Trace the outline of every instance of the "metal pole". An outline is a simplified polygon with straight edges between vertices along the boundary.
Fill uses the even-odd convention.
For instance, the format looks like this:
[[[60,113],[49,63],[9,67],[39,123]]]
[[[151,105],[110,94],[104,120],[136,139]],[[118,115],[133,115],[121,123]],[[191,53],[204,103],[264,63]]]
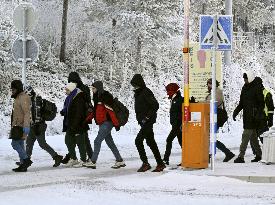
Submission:
[[[212,81],[211,98],[210,111],[211,133],[211,145],[212,151],[211,164],[211,168],[214,172],[215,164],[215,153],[216,141],[217,121],[217,111],[216,92],[216,58],[217,40],[217,15],[214,16],[213,29],[213,41],[214,45],[212,49]]]
[[[26,50],[27,34],[27,30],[26,26],[27,20],[27,7],[23,7],[23,34],[22,38],[23,48],[23,53],[22,70],[22,81],[23,85],[26,85],[26,68],[27,64],[26,59]]]
[[[232,0],[225,0],[225,15],[232,15]],[[224,54],[224,62],[225,66],[230,66],[231,64],[231,51],[225,51]]]
[[[184,0],[184,46],[183,50],[184,76],[184,122],[188,122],[190,118],[189,98],[189,25],[190,7],[190,0]]]

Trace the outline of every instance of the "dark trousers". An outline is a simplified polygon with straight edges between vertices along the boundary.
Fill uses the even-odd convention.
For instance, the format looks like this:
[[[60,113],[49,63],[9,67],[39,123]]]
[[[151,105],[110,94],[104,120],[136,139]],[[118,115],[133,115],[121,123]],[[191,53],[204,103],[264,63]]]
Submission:
[[[223,143],[218,140],[216,142],[216,147],[220,150],[226,155],[230,154],[231,152]]]
[[[86,150],[88,158],[91,159],[93,154],[93,151],[90,141],[88,134],[88,132],[85,132],[84,134],[85,136]]]
[[[148,163],[148,159],[146,154],[143,142],[145,139],[147,144],[152,151],[156,160],[157,164],[159,165],[163,164],[160,153],[158,147],[154,138],[153,125],[148,123],[141,127],[141,128],[135,140],[135,143],[141,159],[143,163]]]
[[[65,139],[65,143],[67,147],[69,152],[70,158],[76,160],[77,158],[75,150],[76,145],[77,145],[80,153],[80,157],[83,162],[87,161],[86,160],[86,152],[85,137],[85,133],[84,133],[77,135],[74,134],[69,132],[66,132]]]
[[[255,154],[260,157],[262,156],[262,152],[260,147],[258,139],[257,132],[255,129],[244,129],[242,136],[242,141],[240,147],[240,152],[239,156],[240,158],[244,158],[248,143],[250,142],[253,148],[254,150],[255,148]]]
[[[180,126],[172,126],[172,129],[169,134],[166,140],[167,144],[166,142],[166,150],[164,155],[164,159],[165,161],[169,161],[169,159],[171,152],[173,140],[174,140],[176,136],[178,140],[180,146],[182,147],[182,132],[180,128]]]
[[[52,158],[53,158],[58,155],[50,145],[46,142],[45,135],[47,124],[46,123],[42,123],[38,125],[36,125],[31,127],[30,132],[27,138],[26,143],[26,152],[29,157],[33,156],[32,155],[33,147],[36,139],[40,147],[50,154]]]

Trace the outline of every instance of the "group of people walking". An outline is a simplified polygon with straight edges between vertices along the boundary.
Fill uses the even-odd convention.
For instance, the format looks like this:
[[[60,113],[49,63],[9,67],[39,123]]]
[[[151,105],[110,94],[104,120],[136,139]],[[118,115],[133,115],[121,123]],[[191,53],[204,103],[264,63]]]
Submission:
[[[44,109],[44,99],[37,95],[32,87],[28,86],[23,89],[23,83],[19,80],[14,80],[11,84],[12,98],[15,98],[11,119],[11,130],[10,137],[12,140],[12,148],[18,152],[20,161],[17,163],[18,167],[12,170],[16,172],[26,172],[28,168],[32,163],[31,159],[33,146],[37,139],[39,146],[50,154],[54,161],[53,167],[57,167],[62,163],[74,167],[85,167],[96,169],[98,157],[100,152],[102,142],[105,140],[106,144],[111,150],[116,160],[112,168],[116,169],[127,166],[126,165],[115,143],[111,134],[112,128],[119,132],[121,125],[118,116],[114,109],[115,100],[111,93],[105,90],[102,81],[96,81],[92,84],[91,88],[93,95],[93,99],[91,99],[91,93],[89,87],[83,84],[79,75],[77,72],[71,72],[68,77],[68,83],[65,88],[67,96],[64,102],[63,109],[59,112],[63,117],[63,132],[65,132],[65,143],[69,152],[64,157],[60,155],[46,142],[45,135],[47,126],[46,121],[43,115]],[[171,102],[170,111],[170,123],[172,128],[167,138],[166,148],[164,157],[162,158],[156,142],[154,136],[153,126],[156,122],[159,104],[153,93],[146,85],[143,78],[140,74],[135,74],[130,82],[134,91],[135,108],[136,120],[140,126],[140,130],[137,135],[135,142],[142,164],[137,171],[142,172],[150,170],[151,166],[148,161],[144,146],[144,140],[152,151],[157,164],[153,172],[161,172],[169,163],[173,140],[177,137],[180,146],[182,146],[182,108],[183,98],[181,94],[179,86],[175,83],[171,83],[166,86],[167,95]],[[239,104],[235,110],[233,116],[234,121],[240,111],[243,110],[243,117],[244,129],[239,156],[235,159],[234,163],[244,163],[244,156],[249,140],[256,156],[253,162],[261,160],[261,149],[259,145],[258,137],[266,130],[273,125],[273,115],[274,107],[271,94],[263,86],[260,78],[255,78],[248,72],[244,74],[245,85],[243,86]],[[90,140],[88,136],[89,125],[94,120],[99,127],[99,131],[94,141],[94,151],[92,148]],[[222,142],[217,141],[217,148],[225,153],[225,157],[224,162],[227,162],[235,156]],[[224,107],[224,99],[222,91],[218,87],[220,82],[217,82],[216,94],[219,107]],[[212,79],[207,80],[208,93],[205,101],[210,102],[210,94],[212,87]],[[75,149],[78,145],[80,160],[77,159],[77,155]],[[26,146],[23,144],[26,140]]]

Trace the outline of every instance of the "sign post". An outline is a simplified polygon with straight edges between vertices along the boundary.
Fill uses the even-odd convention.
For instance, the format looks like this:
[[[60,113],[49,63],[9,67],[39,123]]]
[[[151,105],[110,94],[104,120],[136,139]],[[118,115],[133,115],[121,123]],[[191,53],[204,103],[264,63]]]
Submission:
[[[27,57],[28,50],[30,53],[33,49],[29,49],[28,46],[29,44],[27,43],[28,39],[27,33],[34,27],[36,22],[35,17],[35,13],[34,8],[31,4],[27,3],[23,3],[21,4],[15,8],[13,15],[13,19],[14,23],[15,26],[18,31],[22,32],[22,40],[21,38],[22,43],[21,47],[18,47],[20,44],[17,39],[14,43],[12,47],[13,55],[15,59],[17,55],[15,54],[21,53],[20,49],[21,51],[22,49],[22,57],[20,58],[16,58],[17,62],[21,62],[22,66],[22,82],[25,86],[26,84],[26,75],[27,61],[28,61]],[[36,55],[38,56],[38,45],[37,45],[36,41],[35,41],[37,49],[35,49],[37,52],[33,55],[37,56]],[[34,42],[34,40],[32,37],[31,40],[32,38]],[[31,45],[34,43],[30,44]],[[33,60],[28,60],[31,61]]]
[[[217,113],[216,90],[216,50],[222,50],[224,51],[232,49],[232,39],[233,33],[232,16],[226,15],[216,15],[212,16],[206,15],[202,15],[204,16],[200,16],[200,43],[201,49],[212,49],[212,87],[211,91],[210,112],[210,125],[211,153],[212,154],[211,161],[211,168],[214,172],[215,166],[215,153],[216,147],[217,125]]]

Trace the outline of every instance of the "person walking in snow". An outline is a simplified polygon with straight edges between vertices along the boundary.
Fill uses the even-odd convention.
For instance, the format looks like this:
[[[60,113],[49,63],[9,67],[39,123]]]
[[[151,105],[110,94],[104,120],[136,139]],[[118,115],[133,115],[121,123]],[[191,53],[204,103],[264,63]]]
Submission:
[[[260,136],[265,132],[269,130],[269,128],[273,126],[273,125],[274,105],[272,97],[272,94],[264,87],[262,79],[259,77],[255,77],[255,83],[256,81],[262,90],[264,99],[265,106],[264,108],[265,118],[263,118],[263,120],[259,125],[258,129],[257,130],[257,135],[261,142],[262,144],[263,142],[263,137]],[[251,143],[250,143],[254,155],[256,155],[255,149]]]
[[[12,139],[11,146],[12,144],[13,149],[17,151],[19,155],[20,161],[21,162],[18,167],[13,169],[13,171],[18,172],[26,172],[28,167],[31,166],[32,162],[28,156],[26,152],[24,144],[24,140],[25,140],[30,131],[31,110],[31,102],[30,97],[26,94],[24,93],[23,89],[23,85],[21,81],[19,80],[13,80],[11,83],[11,89],[12,93],[11,97],[14,98],[13,108],[12,112],[11,121],[11,126],[10,139]]]
[[[102,81],[95,81],[92,85],[93,98],[94,104],[94,111],[87,117],[86,121],[91,122],[93,118],[98,126],[99,124],[99,129],[98,134],[94,141],[94,152],[92,156],[91,161],[84,164],[84,166],[89,168],[96,169],[96,164],[99,154],[103,140],[104,140],[113,153],[116,159],[115,164],[111,168],[117,169],[126,166],[126,165],[121,156],[118,149],[113,140],[111,133],[113,126],[118,132],[120,128],[119,126],[119,122],[112,108],[113,102],[113,96],[109,92],[104,90]]]
[[[262,154],[258,139],[257,134],[258,125],[260,125],[264,117],[264,98],[263,94],[262,89],[258,84],[252,72],[248,71],[242,75],[245,83],[242,89],[238,106],[235,109],[233,113],[233,120],[236,121],[236,117],[241,110],[243,110],[243,128],[244,128],[242,136],[242,141],[240,147],[240,152],[238,156],[234,161],[234,163],[245,163],[244,158],[248,143],[250,140],[252,145],[255,149],[256,157],[250,162],[257,162],[261,160]]]
[[[182,129],[181,131],[182,123],[182,104],[184,99],[181,95],[181,93],[179,89],[179,86],[175,83],[169,83],[166,87],[167,94],[169,99],[171,100],[170,107],[170,123],[172,126],[172,128],[166,140],[166,149],[163,160],[166,165],[169,165],[169,160],[171,152],[173,140],[177,137],[180,146],[182,147]]]
[[[223,162],[227,162],[234,158],[235,154],[230,151],[221,141],[217,140],[216,143],[216,147],[220,150],[225,154],[225,158],[224,158]],[[224,106],[224,96],[222,91],[219,87],[219,83],[220,84],[216,79],[216,94],[217,108],[226,109],[222,106]],[[211,78],[207,80],[207,82],[208,94],[205,99],[206,102],[210,102],[211,98],[212,82],[212,78]],[[220,128],[219,125],[221,123],[217,123],[218,125],[218,129]],[[219,117],[218,118],[219,120]]]
[[[93,106],[91,102],[91,95],[89,87],[83,83],[78,73],[76,72],[71,72],[68,77],[68,83],[76,83],[77,87],[78,88],[84,93],[85,99],[86,104],[85,107],[87,111],[87,116],[89,112],[92,112],[93,108]],[[86,150],[88,158],[87,162],[88,161],[90,161],[91,157],[92,157],[93,151],[88,134],[88,131],[84,133],[85,136]],[[69,160],[70,159],[69,154],[66,154],[66,155],[62,161],[63,164],[66,164]]]
[[[25,93],[29,95],[31,99],[31,113],[32,119],[31,121],[30,132],[27,138],[26,143],[26,152],[29,158],[31,158],[34,144],[36,140],[41,148],[45,150],[45,151],[49,153],[55,162],[53,166],[54,167],[55,167],[59,166],[63,157],[55,152],[52,147],[47,144],[45,137],[45,133],[47,128],[47,124],[46,124],[44,119],[43,118],[43,100],[41,96],[37,95],[31,86],[27,86],[25,89]]]
[[[86,106],[85,96],[83,92],[78,88],[77,88],[75,83],[68,83],[65,89],[66,89],[67,98],[66,98],[63,109],[60,114],[64,116],[63,125],[63,132],[66,132],[65,139],[65,143],[68,149],[70,159],[66,165],[76,167],[81,167],[86,161],[86,153],[85,134],[88,129],[88,125],[84,122],[86,118],[86,109],[85,104]],[[80,159],[78,162],[75,150],[77,144],[80,154]]]
[[[157,115],[157,110],[159,109],[159,105],[152,91],[148,88],[146,86],[145,82],[140,74],[135,74],[132,79],[130,83],[134,88],[135,96],[134,94],[135,102],[135,108],[136,118],[141,128],[135,140],[135,143],[140,156],[140,158],[143,163],[141,167],[136,171],[140,172],[144,172],[151,169],[147,156],[145,151],[143,143],[145,139],[148,146],[149,146],[153,153],[157,163],[157,165],[153,172],[158,172],[162,171],[166,167],[162,159],[156,142],[154,138],[153,125],[156,121]]]

